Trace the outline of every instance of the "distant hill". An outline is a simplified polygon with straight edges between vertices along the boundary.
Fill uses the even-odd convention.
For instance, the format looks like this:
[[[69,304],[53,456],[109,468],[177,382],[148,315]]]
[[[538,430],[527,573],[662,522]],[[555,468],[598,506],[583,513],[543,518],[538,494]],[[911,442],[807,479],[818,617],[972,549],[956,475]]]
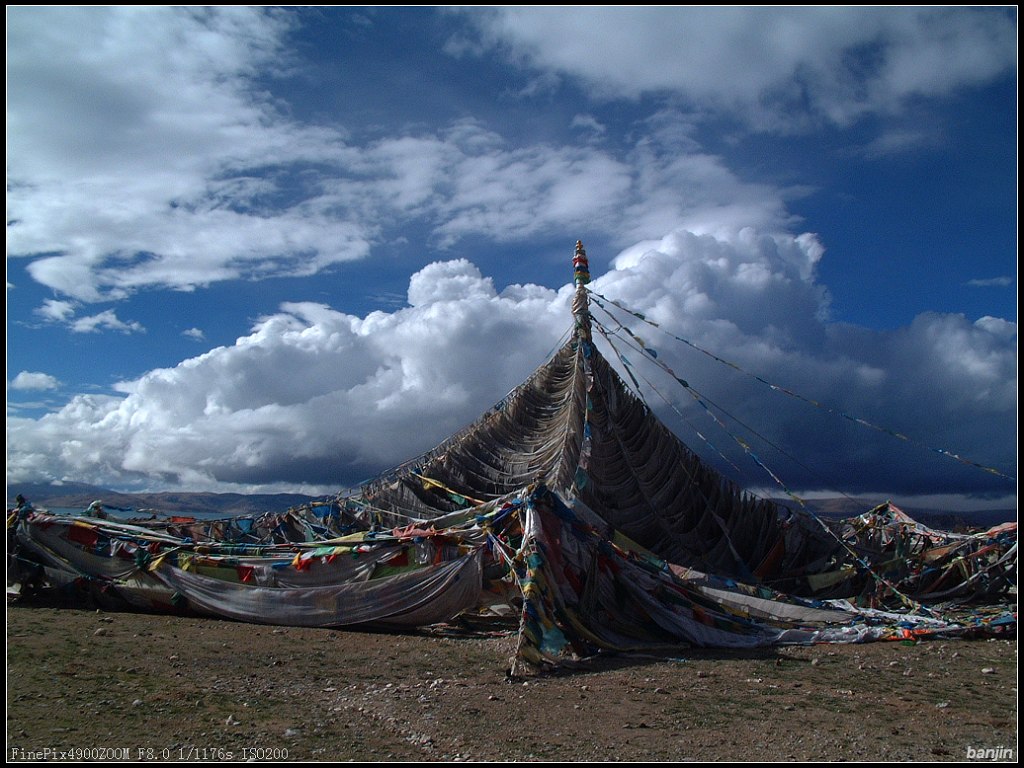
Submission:
[[[84,509],[97,499],[107,507],[168,512],[214,514],[230,516],[283,512],[292,507],[302,505],[323,498],[296,494],[254,494],[163,492],[155,493],[121,493],[86,484],[72,483],[57,485],[33,483],[8,485],[8,508],[13,507],[15,495],[21,494],[37,507],[52,508]]]
[[[1017,521],[1017,510],[1013,508],[998,508],[970,511],[937,509],[908,506],[896,502],[896,506],[922,524],[945,530],[952,530],[964,527],[990,527],[1004,522]],[[809,509],[821,518],[838,519],[856,516],[867,512],[871,508],[871,504],[864,504],[857,500],[843,497],[835,497],[807,501]],[[792,500],[779,498],[774,501],[783,505],[793,507]]]

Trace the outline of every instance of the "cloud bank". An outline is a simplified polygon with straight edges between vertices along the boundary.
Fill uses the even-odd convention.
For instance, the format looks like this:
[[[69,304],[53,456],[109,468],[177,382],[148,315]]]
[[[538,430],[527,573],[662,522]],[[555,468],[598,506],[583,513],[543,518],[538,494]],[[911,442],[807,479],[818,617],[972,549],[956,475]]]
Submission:
[[[291,200],[269,199],[291,186],[302,187],[301,167],[338,158],[341,150],[338,132],[294,124],[256,84],[255,75],[272,71],[289,58],[282,46],[292,15],[251,8],[182,9],[178,8],[30,8],[9,14],[8,59],[8,254],[35,257],[28,269],[34,279],[66,296],[87,302],[122,298],[143,287],[189,290],[225,279],[314,272],[336,262],[366,256],[369,234],[362,225],[309,207],[307,195],[297,194]]]
[[[506,8],[464,11],[465,17],[479,28],[482,39],[449,48],[463,55],[499,49],[512,61],[545,73],[580,80],[596,97],[635,99],[648,94],[674,94],[702,109],[729,115],[757,129],[787,132],[824,124],[846,126],[869,115],[891,115],[901,112],[915,98],[945,96],[962,87],[982,83],[1014,69],[1016,62],[1016,23],[1007,8],[660,8]]]
[[[10,481],[88,477],[118,487],[166,486],[216,490],[291,489],[337,490],[420,453],[476,418],[543,361],[570,325],[568,285],[558,292],[537,286],[512,286],[500,292],[469,260],[432,263],[411,277],[406,308],[356,317],[314,302],[286,304],[234,343],[122,384],[123,397],[78,396],[63,409],[36,420],[8,419]],[[1016,324],[988,317],[973,323],[957,315],[922,315],[909,327],[881,333],[823,321],[827,293],[813,278],[821,250],[813,238],[766,234],[747,228],[727,237],[683,231],[624,250],[592,288],[635,309],[675,336],[692,338],[749,371],[811,396],[828,407],[897,429],[931,446],[950,447],[1013,474],[1016,394]],[[659,351],[659,358],[734,417],[730,429],[750,440],[745,425],[799,456],[803,467],[763,446],[757,451],[782,472],[791,487],[841,489],[849,493],[1010,492],[986,474],[948,461],[778,395],[628,316],[619,319]],[[648,390],[648,400],[685,441],[717,462],[697,432],[724,448],[732,439],[701,415],[703,410],[655,368],[640,373],[677,404],[687,419],[678,419]],[[765,480],[747,457],[732,456],[750,474],[736,479],[749,486]],[[617,326],[594,307],[595,317],[613,331]],[[620,337],[615,344],[638,364]]]

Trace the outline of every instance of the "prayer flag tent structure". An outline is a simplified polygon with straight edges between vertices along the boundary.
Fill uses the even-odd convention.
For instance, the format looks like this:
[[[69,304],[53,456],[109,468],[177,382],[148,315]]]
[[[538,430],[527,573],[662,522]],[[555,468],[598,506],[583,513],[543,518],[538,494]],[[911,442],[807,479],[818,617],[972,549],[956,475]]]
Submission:
[[[697,645],[731,647],[1015,631],[1016,608],[1001,599],[1016,581],[1016,523],[969,535],[938,531],[920,525],[888,503],[850,520],[827,523],[806,512],[754,497],[724,478],[687,447],[623,381],[593,343],[587,256],[579,242],[574,257],[575,293],[572,337],[529,377],[476,422],[417,458],[335,498],[277,515],[206,522],[191,520],[127,523],[87,516],[65,518],[22,506],[8,514],[8,584],[21,592],[40,584],[100,601],[146,610],[191,611],[247,622],[320,627],[413,628],[474,616],[510,617],[519,629],[518,660],[544,666],[595,653]],[[989,605],[964,610],[963,603],[981,600]]]

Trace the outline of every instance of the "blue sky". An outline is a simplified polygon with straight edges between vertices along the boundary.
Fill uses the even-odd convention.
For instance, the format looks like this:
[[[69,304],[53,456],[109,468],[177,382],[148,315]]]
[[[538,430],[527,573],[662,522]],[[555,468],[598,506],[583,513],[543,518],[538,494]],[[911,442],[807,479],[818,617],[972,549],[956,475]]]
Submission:
[[[1015,482],[936,454],[942,448],[1016,477],[1017,91],[1015,8],[531,8],[8,8],[7,294],[8,482],[81,481],[123,489],[332,492],[418,453],[470,421],[542,362],[567,328],[573,242],[585,241],[597,289],[763,378],[912,438],[910,445],[757,387],[651,328],[643,329],[669,366],[784,452],[765,447],[757,454],[801,494],[847,492],[867,499],[1015,506]],[[658,411],[698,452],[732,443],[682,390],[651,380],[686,416]],[[744,486],[767,487],[759,468],[735,455]]]

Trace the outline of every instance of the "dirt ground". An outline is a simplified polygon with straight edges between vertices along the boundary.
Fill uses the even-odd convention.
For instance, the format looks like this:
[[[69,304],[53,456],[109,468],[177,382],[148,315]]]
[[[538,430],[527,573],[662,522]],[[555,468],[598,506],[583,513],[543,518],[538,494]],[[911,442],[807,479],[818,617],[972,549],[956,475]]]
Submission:
[[[383,634],[246,625],[211,619],[103,612],[14,604],[7,609],[7,760],[310,761],[964,761],[974,756],[1015,761],[1017,754],[1017,641],[1004,639],[802,647],[744,653],[689,650],[674,658],[610,658],[559,676],[506,677],[513,638]]]

